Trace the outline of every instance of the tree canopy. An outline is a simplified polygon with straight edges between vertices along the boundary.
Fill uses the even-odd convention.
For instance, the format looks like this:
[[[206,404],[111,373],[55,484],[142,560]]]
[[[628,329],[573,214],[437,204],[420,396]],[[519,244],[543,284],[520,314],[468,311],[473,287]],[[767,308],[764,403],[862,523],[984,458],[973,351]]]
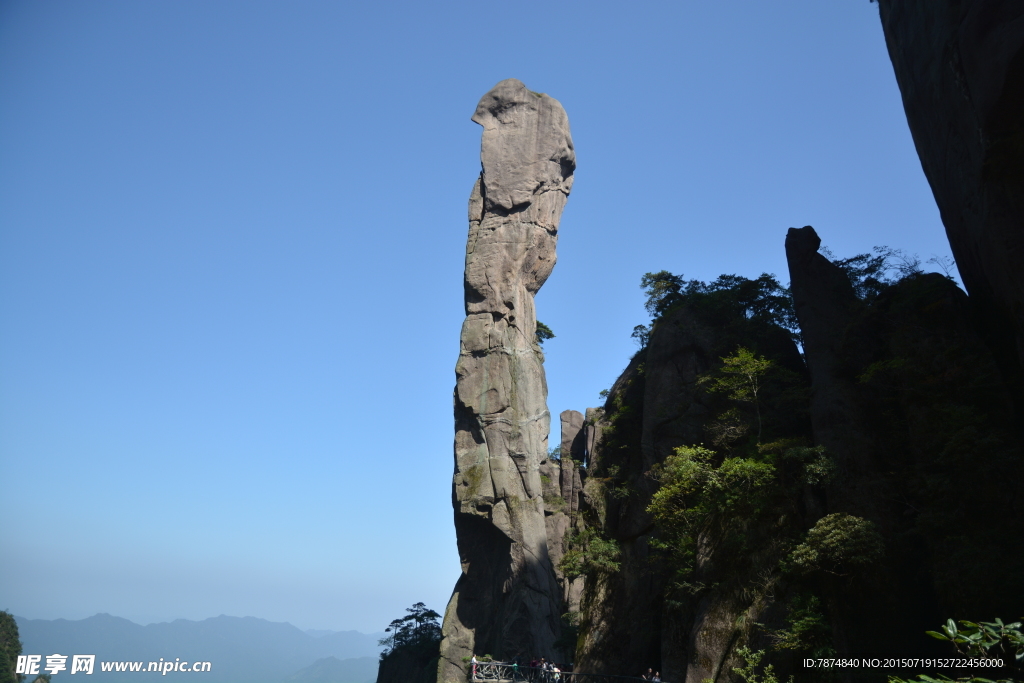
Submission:
[[[556,336],[551,329],[544,323],[538,320],[536,326],[536,339],[539,344],[543,344],[544,341],[554,338]]]
[[[381,660],[385,660],[393,654],[406,650],[414,651],[429,650],[436,650],[439,646],[441,639],[441,627],[439,623],[441,615],[425,606],[424,602],[419,602],[406,609],[407,614],[401,618],[393,620],[385,630],[389,635],[379,641],[385,648],[381,655]]]
[[[764,273],[755,280],[736,275],[724,274],[713,281],[687,280],[681,275],[675,275],[667,271],[660,271],[656,273],[646,273],[641,279],[641,287],[647,295],[645,308],[655,321],[670,310],[685,303],[696,313],[710,319],[740,316],[750,320],[773,324],[783,328],[795,337],[799,332],[790,292],[774,275]]]

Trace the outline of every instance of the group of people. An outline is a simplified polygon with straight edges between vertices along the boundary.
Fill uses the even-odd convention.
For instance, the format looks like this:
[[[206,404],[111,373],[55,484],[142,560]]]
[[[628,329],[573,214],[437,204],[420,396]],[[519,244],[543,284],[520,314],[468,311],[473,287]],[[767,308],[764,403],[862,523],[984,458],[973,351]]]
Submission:
[[[661,683],[660,672],[651,670],[653,668],[648,668],[645,673],[641,674],[641,678],[645,680],[650,681],[653,683]]]
[[[539,660],[535,658],[529,662],[529,667],[533,675],[530,679],[540,681],[543,683],[552,683],[555,681],[560,681],[562,670],[557,663],[548,661],[543,656]],[[573,671],[571,663],[565,670],[569,672]]]
[[[529,680],[538,683],[554,683],[562,679],[562,672],[572,672],[574,666],[570,664],[564,669],[560,668],[555,662],[550,662],[542,656],[539,660],[535,658],[531,660],[525,673]],[[517,655],[511,663],[492,663],[502,666],[511,666],[510,674],[513,680],[518,680],[520,659]],[[478,675],[478,666],[485,664],[480,662],[474,653],[470,661],[471,669],[471,679],[476,679]],[[486,665],[492,665],[489,660]]]

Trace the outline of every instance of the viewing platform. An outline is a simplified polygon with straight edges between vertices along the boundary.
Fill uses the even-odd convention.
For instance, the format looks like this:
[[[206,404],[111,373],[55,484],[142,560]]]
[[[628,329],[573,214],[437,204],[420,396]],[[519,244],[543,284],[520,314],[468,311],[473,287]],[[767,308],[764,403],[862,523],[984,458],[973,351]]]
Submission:
[[[514,663],[504,662],[479,662],[475,665],[470,665],[469,683],[624,683],[628,682],[639,683],[649,683],[646,678],[617,675],[598,674],[570,671],[552,671],[534,667],[520,666]]]

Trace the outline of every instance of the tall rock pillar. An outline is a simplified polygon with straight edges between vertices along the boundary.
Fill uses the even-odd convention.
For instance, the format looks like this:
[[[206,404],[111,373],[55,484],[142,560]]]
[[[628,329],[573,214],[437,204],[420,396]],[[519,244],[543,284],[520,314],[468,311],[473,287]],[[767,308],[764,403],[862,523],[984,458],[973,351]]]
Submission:
[[[484,653],[503,658],[551,655],[558,631],[562,597],[548,551],[539,463],[546,455],[550,421],[542,353],[536,339],[535,295],[553,270],[559,220],[572,185],[575,157],[567,117],[559,101],[527,89],[519,80],[502,80],[482,98],[472,119],[483,127],[481,150],[482,171],[471,193],[465,273],[465,319],[456,369],[453,504],[462,572],[445,613],[438,675],[441,682],[465,681],[465,658]]]

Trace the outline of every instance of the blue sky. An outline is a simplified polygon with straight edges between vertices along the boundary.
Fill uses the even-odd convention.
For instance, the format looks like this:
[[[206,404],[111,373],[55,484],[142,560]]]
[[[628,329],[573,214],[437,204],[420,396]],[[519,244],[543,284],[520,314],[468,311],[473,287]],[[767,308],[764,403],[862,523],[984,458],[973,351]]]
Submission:
[[[558,336],[546,344],[551,413],[595,405],[633,353],[632,326],[647,322],[638,282],[644,272],[664,269],[705,280],[723,273],[787,275],[783,246],[786,228],[812,224],[837,256],[889,245],[928,257],[950,253],[939,217],[916,157],[874,6],[865,0],[447,3],[9,0],[0,4],[0,479],[6,483],[0,502],[0,606],[28,618],[81,618],[102,611],[143,621],[233,615],[288,621],[302,628],[379,630],[416,600],[442,611],[459,572],[450,501],[453,371],[458,349],[467,198],[479,168],[479,127],[469,121],[478,99],[498,81],[512,76],[560,100],[568,112],[578,157],[575,185],[561,224],[558,267],[538,297],[538,315]]]

